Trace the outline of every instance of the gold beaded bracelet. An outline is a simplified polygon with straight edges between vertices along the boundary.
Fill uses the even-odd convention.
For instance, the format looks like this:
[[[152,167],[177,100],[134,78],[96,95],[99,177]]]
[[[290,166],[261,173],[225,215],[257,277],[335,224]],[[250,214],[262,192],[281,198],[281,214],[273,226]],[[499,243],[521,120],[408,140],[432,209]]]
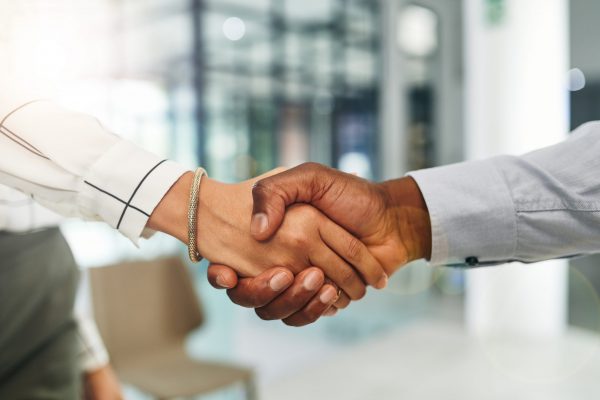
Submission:
[[[188,252],[190,260],[196,263],[201,261],[202,257],[198,250],[197,245],[196,228],[197,230],[197,214],[199,199],[200,185],[202,177],[207,174],[206,170],[200,167],[196,169],[190,193],[190,197],[188,213]]]

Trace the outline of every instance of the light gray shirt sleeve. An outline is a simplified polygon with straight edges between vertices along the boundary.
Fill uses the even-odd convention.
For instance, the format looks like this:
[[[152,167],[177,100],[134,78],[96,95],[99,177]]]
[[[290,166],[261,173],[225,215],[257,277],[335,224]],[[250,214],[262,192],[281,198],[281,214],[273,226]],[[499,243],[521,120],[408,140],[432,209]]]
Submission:
[[[432,236],[431,265],[474,266],[514,261],[531,262],[600,252],[600,122],[592,122],[579,127],[564,142],[520,156],[502,156],[480,161],[467,162],[409,173],[420,187],[430,213]]]

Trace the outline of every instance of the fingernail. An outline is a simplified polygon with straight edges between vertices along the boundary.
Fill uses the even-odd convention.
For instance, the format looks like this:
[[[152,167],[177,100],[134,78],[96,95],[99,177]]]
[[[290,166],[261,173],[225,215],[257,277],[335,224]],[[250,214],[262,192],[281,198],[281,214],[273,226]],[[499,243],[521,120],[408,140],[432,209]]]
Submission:
[[[268,219],[266,214],[264,213],[258,213],[254,215],[253,215],[251,223],[251,233],[254,235],[263,233],[267,228],[268,226]]]
[[[330,307],[330,308],[326,310],[323,314],[325,316],[332,316],[336,314],[337,313],[337,309],[334,307]]]
[[[222,276],[223,275],[218,275],[216,279],[216,284],[223,288],[229,288],[230,286],[225,280]]]
[[[321,284],[321,275],[316,271],[311,271],[305,278],[303,284],[304,288],[309,291],[313,291],[319,288]]]
[[[388,282],[388,278],[387,275],[384,275],[377,283],[375,286],[377,289],[383,289],[387,286]]]
[[[273,276],[269,282],[269,285],[272,290],[277,292],[280,291],[286,287],[291,283],[291,277],[287,274],[283,272],[280,272]]]
[[[337,294],[336,290],[331,287],[329,287],[321,294],[319,300],[324,304],[328,304],[334,301],[337,295]]]

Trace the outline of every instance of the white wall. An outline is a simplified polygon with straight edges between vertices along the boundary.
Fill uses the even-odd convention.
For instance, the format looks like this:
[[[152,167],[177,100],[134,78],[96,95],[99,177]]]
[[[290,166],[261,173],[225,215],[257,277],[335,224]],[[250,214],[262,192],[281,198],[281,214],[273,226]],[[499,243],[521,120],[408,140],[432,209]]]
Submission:
[[[567,94],[564,85],[568,56],[567,0],[506,0],[505,5],[505,17],[495,25],[486,20],[485,3],[480,0],[465,0],[465,119],[467,156],[472,159],[485,158],[500,154],[520,154],[563,140],[567,132]],[[534,265],[513,264],[497,268],[472,270],[467,273],[466,318],[468,330],[475,334],[518,336],[552,336],[562,334],[566,321],[566,262],[558,260]]]

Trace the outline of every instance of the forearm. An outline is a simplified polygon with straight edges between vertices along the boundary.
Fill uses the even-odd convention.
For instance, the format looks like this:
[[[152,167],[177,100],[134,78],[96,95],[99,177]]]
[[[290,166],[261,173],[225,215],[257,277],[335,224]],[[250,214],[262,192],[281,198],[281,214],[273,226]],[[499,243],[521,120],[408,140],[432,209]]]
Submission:
[[[481,262],[496,261],[505,257],[513,251],[515,237],[514,210],[510,194],[500,173],[490,160],[470,162],[411,172],[410,176],[416,181],[423,195],[429,211],[431,227],[431,254],[430,261],[432,265],[464,264],[466,260],[475,257]]]
[[[384,182],[379,185],[384,191],[387,202],[387,207],[395,227],[394,231],[397,232],[406,247],[409,261],[425,258],[429,259],[431,254],[431,230],[430,219],[426,203],[416,182],[410,176],[398,179]]]
[[[99,333],[95,323],[90,316],[79,313],[75,315],[78,326],[78,342],[80,349],[79,355],[80,357],[82,370],[87,373],[98,370],[109,365],[109,357],[103,341]]]
[[[249,186],[245,196],[243,186],[224,184],[205,176],[201,179],[198,200],[196,235],[199,249],[202,255],[209,256],[217,249],[222,252],[224,241],[240,239],[242,232],[247,237],[250,228],[245,226],[249,221],[248,217],[241,219],[245,214],[249,214],[250,203],[244,198],[249,196]],[[188,240],[188,215],[191,189],[195,173],[188,171],[177,180],[160,201],[148,220],[147,228],[165,233],[187,244]],[[227,238],[222,237],[233,222],[237,229],[228,233],[232,236]],[[233,217],[231,221],[224,221],[228,217]],[[238,218],[237,214],[241,214]]]
[[[149,216],[170,187],[186,170],[178,164],[161,158],[115,135],[101,125],[94,117],[66,110],[48,101],[37,101],[21,103],[6,101],[0,94],[0,183],[19,190],[34,198],[37,202],[62,215],[106,222],[134,241],[142,235]]]
[[[596,123],[582,126],[566,141],[519,157],[503,156],[481,161],[474,161],[410,173],[422,192],[430,214],[432,237],[432,251],[431,260],[434,265],[453,264],[481,264],[520,261],[532,262],[546,259],[598,252],[600,248],[600,175],[600,125]]]

